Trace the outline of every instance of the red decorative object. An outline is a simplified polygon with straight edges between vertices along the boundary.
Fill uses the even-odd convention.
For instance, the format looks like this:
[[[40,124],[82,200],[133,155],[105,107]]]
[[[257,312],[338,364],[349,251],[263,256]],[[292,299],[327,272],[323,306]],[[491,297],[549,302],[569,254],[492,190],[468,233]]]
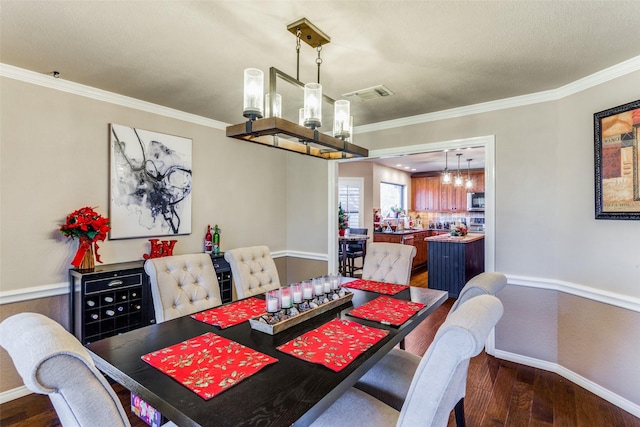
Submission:
[[[150,244],[151,242],[150,254],[143,254],[143,259],[158,258],[160,257],[171,256],[173,255],[173,250],[177,240],[161,241],[158,239],[149,239]]]
[[[379,293],[389,295],[394,295],[404,290],[409,288],[409,286],[373,281],[374,280],[358,279],[353,281],[344,283],[342,286],[350,288]]]
[[[265,301],[257,298],[252,297],[229,304],[194,314],[190,315],[194,319],[212,325],[220,327],[222,329],[233,326],[265,313]]]
[[[78,238],[79,242],[79,247],[71,263],[76,268],[80,267],[86,254],[90,248],[95,248],[95,257],[96,261],[102,263],[98,251],[99,247],[96,241],[104,241],[107,233],[110,229],[108,218],[104,218],[90,207],[84,207],[73,212],[67,216],[66,223],[60,227],[60,232],[71,239]],[[92,264],[88,260],[86,265]]]
[[[422,303],[400,300],[386,296],[380,296],[350,311],[348,314],[352,316],[368,320],[396,326],[401,325],[423,308],[426,306]]]
[[[185,341],[142,356],[142,360],[174,379],[204,399],[208,400],[259,371],[266,366],[279,360],[244,346],[228,339],[209,332]]]
[[[366,326],[352,321],[336,318],[318,328],[312,330],[278,347],[278,350],[309,362],[323,365],[336,372],[341,371],[361,354],[381,340],[390,332],[388,331]]]
[[[345,234],[345,229],[341,228],[339,230],[339,236],[343,237]]]

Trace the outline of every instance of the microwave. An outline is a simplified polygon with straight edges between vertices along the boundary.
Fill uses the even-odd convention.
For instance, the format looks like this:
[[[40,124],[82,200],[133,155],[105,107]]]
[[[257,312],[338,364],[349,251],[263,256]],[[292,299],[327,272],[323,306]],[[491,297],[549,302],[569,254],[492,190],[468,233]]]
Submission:
[[[467,193],[467,211],[485,211],[485,195],[484,191],[479,193]]]

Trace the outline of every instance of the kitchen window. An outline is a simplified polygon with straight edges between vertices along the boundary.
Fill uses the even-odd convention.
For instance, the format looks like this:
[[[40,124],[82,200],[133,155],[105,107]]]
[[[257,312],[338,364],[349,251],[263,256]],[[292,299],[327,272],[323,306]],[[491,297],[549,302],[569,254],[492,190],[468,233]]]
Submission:
[[[363,194],[364,178],[339,178],[338,189],[338,200],[348,218],[348,222],[349,228],[362,228],[363,219],[361,214],[363,210]]]
[[[393,216],[392,208],[399,208],[405,210],[405,185],[382,182],[380,184],[380,203],[381,213],[386,217],[392,217]]]

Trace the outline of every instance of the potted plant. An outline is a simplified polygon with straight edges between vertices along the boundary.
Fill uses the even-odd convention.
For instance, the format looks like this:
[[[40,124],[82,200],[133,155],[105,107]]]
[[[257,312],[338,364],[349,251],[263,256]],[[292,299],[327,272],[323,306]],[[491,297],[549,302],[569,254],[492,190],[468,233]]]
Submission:
[[[345,232],[348,227],[348,217],[341,206],[341,204],[339,204],[338,213],[338,220],[339,234],[340,236],[344,236]]]

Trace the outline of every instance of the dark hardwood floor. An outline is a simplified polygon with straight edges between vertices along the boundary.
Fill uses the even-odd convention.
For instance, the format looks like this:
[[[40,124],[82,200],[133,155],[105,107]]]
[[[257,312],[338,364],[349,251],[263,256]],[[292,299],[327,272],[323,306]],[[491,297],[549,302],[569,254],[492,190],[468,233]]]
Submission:
[[[466,426],[529,426],[640,427],[639,419],[558,375],[546,371],[496,359],[483,352],[470,362],[465,402]],[[0,406],[0,426],[26,427],[39,426],[56,427],[60,424],[48,398],[43,395],[32,394]],[[438,328],[445,318],[454,300],[449,299],[410,334],[405,341],[407,350],[419,355],[423,355],[433,339]],[[130,395],[128,391],[116,383],[113,387],[125,407],[128,411]],[[413,275],[411,281],[412,286],[427,287],[427,272],[420,272]],[[134,427],[145,427],[145,423],[129,412],[129,419]],[[448,426],[455,426],[455,421],[451,415]]]

